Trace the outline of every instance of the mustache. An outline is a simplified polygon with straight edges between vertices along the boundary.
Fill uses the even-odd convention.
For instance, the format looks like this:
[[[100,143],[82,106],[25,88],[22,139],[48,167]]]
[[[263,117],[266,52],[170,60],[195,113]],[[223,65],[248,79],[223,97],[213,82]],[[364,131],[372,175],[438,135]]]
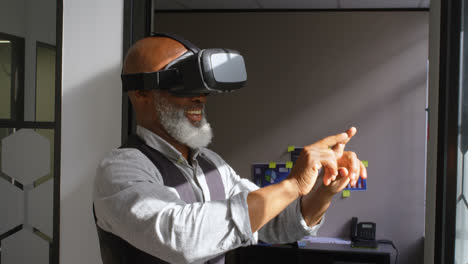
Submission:
[[[188,111],[197,110],[201,108],[203,110],[205,110],[205,105],[202,103],[196,103],[198,104],[189,105],[191,106],[186,106],[182,109],[184,109],[184,111]]]

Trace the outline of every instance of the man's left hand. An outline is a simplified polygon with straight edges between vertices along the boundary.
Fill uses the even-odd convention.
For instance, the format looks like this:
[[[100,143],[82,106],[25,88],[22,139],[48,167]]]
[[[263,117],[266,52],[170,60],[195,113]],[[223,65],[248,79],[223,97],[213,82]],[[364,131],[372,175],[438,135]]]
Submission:
[[[363,163],[360,161],[355,153],[351,151],[344,151],[345,145],[347,144],[338,144],[333,147],[334,152],[337,159],[338,171],[338,176],[328,179],[324,179],[324,184],[329,187],[329,191],[333,193],[337,193],[343,190],[349,184],[354,188],[360,177],[366,180],[367,176],[367,171]],[[357,133],[357,129],[353,127],[348,129],[346,133],[348,134],[348,141]]]

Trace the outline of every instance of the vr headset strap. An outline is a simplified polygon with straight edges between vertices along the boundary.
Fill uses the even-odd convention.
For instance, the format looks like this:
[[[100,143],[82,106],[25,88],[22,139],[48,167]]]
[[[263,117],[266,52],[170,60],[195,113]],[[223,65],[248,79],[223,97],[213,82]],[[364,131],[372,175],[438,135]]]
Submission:
[[[182,81],[179,74],[177,69],[169,69],[160,71],[157,72],[145,73],[125,74],[121,75],[123,91],[138,90],[166,89],[170,88],[181,83]]]
[[[189,41],[175,34],[171,34],[162,32],[155,32],[150,36],[155,37],[165,37],[170,38],[184,45],[187,49],[191,51],[195,54],[196,54],[201,51],[200,50],[199,48]]]
[[[168,89],[172,87],[183,83],[180,75],[177,69],[167,69],[156,72],[146,73],[124,74],[121,75],[123,91],[126,92],[132,90],[141,90],[164,89]],[[151,37],[165,37],[173,39],[185,46],[189,50],[195,54],[199,53],[200,49],[194,45],[194,44],[179,36],[178,35],[160,32],[152,33]]]

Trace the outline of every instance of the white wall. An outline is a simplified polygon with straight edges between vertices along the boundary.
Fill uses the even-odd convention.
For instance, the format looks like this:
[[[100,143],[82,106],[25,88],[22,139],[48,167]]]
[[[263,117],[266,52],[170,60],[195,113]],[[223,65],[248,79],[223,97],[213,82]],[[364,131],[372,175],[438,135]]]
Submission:
[[[121,135],[121,95],[120,72],[122,56],[123,30],[123,0],[64,0],[63,17],[63,68],[62,121],[61,172],[60,245],[60,263],[72,264],[77,263],[101,263],[95,226],[92,215],[92,186],[98,161],[111,149],[119,145]]]

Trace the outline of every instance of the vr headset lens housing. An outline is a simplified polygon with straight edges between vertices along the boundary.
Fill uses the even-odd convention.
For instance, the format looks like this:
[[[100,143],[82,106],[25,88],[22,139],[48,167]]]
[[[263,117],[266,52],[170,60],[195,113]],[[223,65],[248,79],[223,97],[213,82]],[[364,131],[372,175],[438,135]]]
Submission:
[[[247,76],[244,59],[240,53],[234,50],[217,48],[215,49],[203,49],[194,54],[193,49],[188,51],[181,56],[170,63],[161,71],[149,73],[122,74],[123,91],[136,90],[165,89],[177,96],[196,96],[213,92],[227,92],[239,89],[244,86],[247,80]]]
[[[243,58],[240,54],[232,53],[214,53],[210,54],[209,58],[211,65],[212,73],[215,81],[219,83],[236,83],[244,81],[244,83],[247,79],[247,75],[245,69],[245,64]]]
[[[169,64],[167,69],[177,70],[180,77],[180,83],[171,87],[168,90],[175,95],[180,96],[196,96],[202,94],[214,92],[227,92],[241,88],[245,83],[247,79],[244,60],[242,56],[237,51],[225,49],[206,49],[200,51],[198,54],[182,55],[180,60],[176,59],[173,64]]]

